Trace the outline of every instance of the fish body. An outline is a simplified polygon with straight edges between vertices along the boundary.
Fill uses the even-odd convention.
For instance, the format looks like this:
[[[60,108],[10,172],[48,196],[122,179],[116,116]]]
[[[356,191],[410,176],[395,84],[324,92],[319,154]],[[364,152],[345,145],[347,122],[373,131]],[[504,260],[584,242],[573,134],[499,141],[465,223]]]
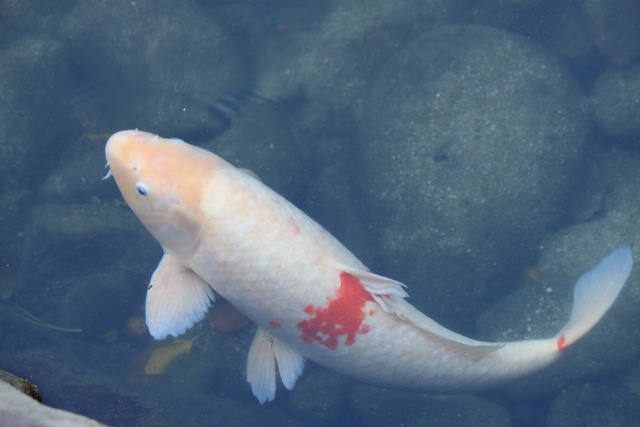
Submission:
[[[163,257],[150,282],[146,304],[146,319],[151,335],[157,339],[180,335],[204,317],[216,292],[260,326],[248,354],[247,379],[260,403],[275,398],[276,365],[285,386],[291,390],[302,371],[305,358],[352,378],[384,387],[433,393],[465,393],[491,388],[547,366],[599,321],[613,303],[630,273],[632,262],[630,246],[620,246],[577,281],[571,320],[556,336],[546,339],[504,343],[480,342],[452,332],[433,321],[404,300],[407,295],[401,282],[374,274],[344,246],[311,218],[250,174],[235,167],[210,152],[175,139],[166,139],[140,131],[122,131],[111,136],[105,149],[109,169],[128,204],[165,251]]]

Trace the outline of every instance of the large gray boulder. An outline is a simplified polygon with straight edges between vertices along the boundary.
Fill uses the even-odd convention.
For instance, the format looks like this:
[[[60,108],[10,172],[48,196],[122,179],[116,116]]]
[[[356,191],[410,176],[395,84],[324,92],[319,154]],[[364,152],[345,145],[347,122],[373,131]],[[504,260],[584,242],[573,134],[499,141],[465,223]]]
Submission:
[[[408,284],[412,301],[437,318],[456,310],[456,321],[461,323],[484,304],[477,304],[477,295],[483,295],[488,302],[525,262],[535,251],[540,238],[562,220],[571,207],[570,200],[574,192],[589,128],[584,99],[574,81],[551,55],[522,37],[500,30],[479,26],[458,25],[440,27],[417,39],[389,58],[373,81],[366,104],[369,108],[363,131],[360,187],[366,198],[363,208],[369,226],[378,236],[383,272]]]

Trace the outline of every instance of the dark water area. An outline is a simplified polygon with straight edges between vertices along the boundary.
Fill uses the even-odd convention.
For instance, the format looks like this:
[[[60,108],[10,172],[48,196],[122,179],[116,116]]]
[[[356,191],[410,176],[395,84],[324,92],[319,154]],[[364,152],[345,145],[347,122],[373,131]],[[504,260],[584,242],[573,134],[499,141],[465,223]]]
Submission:
[[[104,145],[111,134],[124,129],[139,129],[166,137],[176,137],[214,152],[233,164],[253,171],[260,179],[319,222],[375,272],[406,283],[410,303],[443,326],[476,339],[499,342],[553,337],[570,318],[572,287],[579,276],[617,246],[640,240],[640,3],[634,0],[397,0],[391,1],[131,0],[0,0],[0,368],[36,383],[47,405],[80,414],[111,426],[323,426],[636,426],[640,417],[640,280],[635,269],[614,306],[598,325],[551,366],[497,390],[476,394],[441,396],[388,390],[353,381],[309,361],[291,392],[279,380],[275,401],[259,405],[246,380],[247,354],[257,327],[219,297],[205,318],[183,336],[156,342],[150,337],[143,320],[146,289],[163,251],[127,206],[112,179],[106,180]]]

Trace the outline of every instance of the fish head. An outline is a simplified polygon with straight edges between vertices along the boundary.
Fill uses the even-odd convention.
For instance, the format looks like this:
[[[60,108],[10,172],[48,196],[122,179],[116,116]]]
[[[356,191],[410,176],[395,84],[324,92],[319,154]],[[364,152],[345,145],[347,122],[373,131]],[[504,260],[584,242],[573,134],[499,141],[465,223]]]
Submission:
[[[202,180],[214,177],[216,165],[225,162],[214,154],[176,139],[167,139],[145,132],[128,130],[116,133],[109,138],[105,150],[109,172],[105,178],[113,176],[126,202],[143,224],[162,246],[165,252],[182,257],[188,257],[198,248],[207,220],[202,211],[203,192],[206,187]]]

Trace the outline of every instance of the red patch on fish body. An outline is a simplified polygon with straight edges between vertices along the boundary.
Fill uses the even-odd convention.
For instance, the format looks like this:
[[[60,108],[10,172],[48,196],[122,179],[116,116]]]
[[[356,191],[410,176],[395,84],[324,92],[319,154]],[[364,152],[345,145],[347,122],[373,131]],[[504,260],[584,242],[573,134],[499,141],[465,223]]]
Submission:
[[[302,332],[301,339],[308,344],[316,341],[331,349],[338,348],[338,336],[345,335],[344,345],[352,345],[356,339],[356,334],[367,334],[370,330],[370,325],[361,325],[366,316],[363,308],[368,301],[374,301],[372,297],[365,289],[356,277],[343,271],[340,275],[341,281],[338,296],[328,301],[327,307],[315,307],[309,304],[304,308],[304,312],[314,316],[297,324],[297,328]]]

